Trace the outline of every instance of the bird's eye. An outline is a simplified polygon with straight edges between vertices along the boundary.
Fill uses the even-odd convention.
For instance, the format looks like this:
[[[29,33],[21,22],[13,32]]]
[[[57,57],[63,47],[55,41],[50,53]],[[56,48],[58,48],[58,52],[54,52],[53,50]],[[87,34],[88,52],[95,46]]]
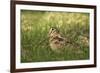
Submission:
[[[52,30],[54,30],[53,27]]]

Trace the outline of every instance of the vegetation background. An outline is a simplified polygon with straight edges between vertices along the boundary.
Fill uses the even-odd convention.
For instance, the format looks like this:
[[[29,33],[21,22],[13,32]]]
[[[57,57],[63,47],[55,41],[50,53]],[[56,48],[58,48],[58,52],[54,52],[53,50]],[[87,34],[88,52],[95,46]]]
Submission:
[[[82,60],[89,59],[89,13],[85,13],[71,12],[59,12],[41,11],[23,10],[21,10],[21,62],[34,62],[51,61],[62,61],[67,60]],[[70,40],[70,42],[74,43],[74,45],[72,44],[68,44],[64,47],[66,47],[66,49],[62,54],[56,53],[50,49],[48,35],[48,33],[51,27],[55,27],[59,29],[60,33],[66,38]]]

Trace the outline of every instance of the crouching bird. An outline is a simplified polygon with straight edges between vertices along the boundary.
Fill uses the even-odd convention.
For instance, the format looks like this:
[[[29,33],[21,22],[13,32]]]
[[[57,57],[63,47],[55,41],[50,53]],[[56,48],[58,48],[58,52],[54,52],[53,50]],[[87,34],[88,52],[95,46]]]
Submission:
[[[49,34],[49,44],[52,50],[59,53],[63,51],[64,49],[64,47],[66,40],[64,37],[62,37],[58,29],[57,31],[57,28],[53,27],[51,29],[50,27]]]

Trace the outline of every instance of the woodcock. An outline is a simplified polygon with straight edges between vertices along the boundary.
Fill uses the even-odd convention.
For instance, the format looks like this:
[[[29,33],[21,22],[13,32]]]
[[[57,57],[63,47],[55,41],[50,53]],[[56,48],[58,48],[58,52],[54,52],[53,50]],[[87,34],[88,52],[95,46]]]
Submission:
[[[64,48],[64,47],[66,40],[65,38],[61,36],[60,32],[55,28],[54,27],[50,29],[49,32],[49,43],[52,50],[57,52],[61,52]]]

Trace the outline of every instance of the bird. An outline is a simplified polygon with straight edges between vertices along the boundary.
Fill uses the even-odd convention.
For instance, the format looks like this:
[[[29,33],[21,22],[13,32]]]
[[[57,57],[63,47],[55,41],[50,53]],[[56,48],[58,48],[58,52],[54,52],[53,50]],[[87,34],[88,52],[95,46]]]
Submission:
[[[64,47],[66,40],[64,37],[63,38],[59,31],[56,27],[52,27],[51,29],[50,27],[49,33],[48,37],[49,35],[49,44],[52,50],[59,53],[60,52],[64,50]]]
[[[80,45],[82,45],[83,42],[84,46],[89,46],[89,42],[87,38],[82,36],[82,35],[77,38],[81,40],[77,43],[78,42],[75,42],[69,38],[67,37],[62,36],[61,32],[55,27],[51,27],[49,31],[49,35],[48,33],[49,39],[49,45],[52,51],[59,53],[61,53],[65,51],[67,51],[65,50],[69,48],[65,48],[69,45],[72,47],[75,47],[74,48],[74,52],[79,53],[77,54],[83,53],[83,52]],[[72,48],[72,49],[73,49],[73,48]]]

